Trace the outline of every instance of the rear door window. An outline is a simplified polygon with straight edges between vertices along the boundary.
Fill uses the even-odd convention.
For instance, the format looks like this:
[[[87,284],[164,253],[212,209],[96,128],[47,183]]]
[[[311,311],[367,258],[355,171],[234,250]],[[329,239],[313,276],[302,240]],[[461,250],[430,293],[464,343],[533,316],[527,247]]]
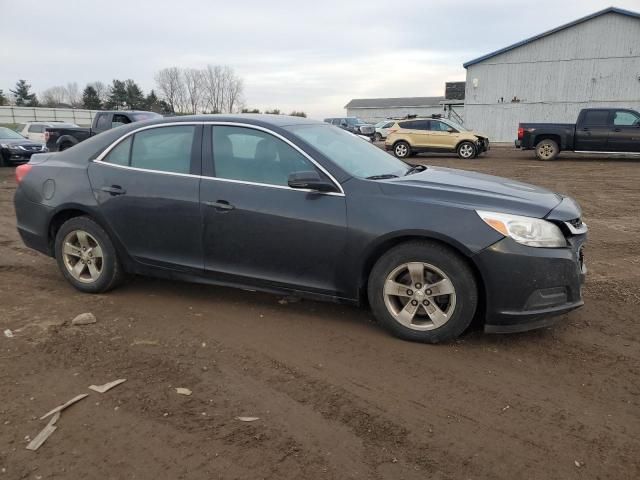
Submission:
[[[191,172],[191,159],[194,140],[195,126],[191,125],[178,126],[157,127],[134,134],[129,166],[143,169],[186,174]]]
[[[108,114],[99,114],[97,115],[96,124],[96,129],[99,130],[105,130],[109,129],[109,119]]]
[[[40,124],[33,124],[35,125],[30,125],[28,131],[31,133],[43,133],[44,129],[44,126]]]
[[[583,122],[584,125],[590,125],[594,126],[603,125],[608,125],[609,111],[607,110],[591,110],[587,111],[584,117]]]
[[[125,166],[129,165],[130,152],[132,140],[132,135],[121,142],[109,152],[109,154],[105,157],[104,161],[108,163]]]
[[[115,114],[113,115],[112,124],[112,128],[115,128],[119,126],[131,123],[131,120],[125,115],[119,114]]]
[[[440,121],[430,121],[430,130],[434,131],[447,132],[451,127],[448,125]]]

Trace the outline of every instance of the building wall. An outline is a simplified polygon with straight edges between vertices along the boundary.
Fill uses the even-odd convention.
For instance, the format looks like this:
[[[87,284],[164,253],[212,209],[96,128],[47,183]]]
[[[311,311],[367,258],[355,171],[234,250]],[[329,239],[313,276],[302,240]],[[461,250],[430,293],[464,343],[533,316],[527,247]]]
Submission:
[[[8,106],[0,106],[0,124],[17,124],[24,123],[28,121],[61,121],[70,123],[74,123],[80,126],[90,126],[95,115],[96,111],[83,109],[59,108],[22,107]]]
[[[347,116],[356,116],[368,122],[375,123],[390,117],[402,117],[410,114],[414,114],[420,116],[428,116],[434,114],[444,114],[443,108],[441,105],[422,107],[407,107],[385,108],[347,108]],[[462,116],[463,108],[461,107],[455,107],[458,114]]]
[[[622,107],[640,109],[640,19],[609,13],[470,66],[467,70],[465,110],[465,126],[486,133],[492,141],[512,141],[516,138],[518,122],[574,122],[581,108],[603,106]]]

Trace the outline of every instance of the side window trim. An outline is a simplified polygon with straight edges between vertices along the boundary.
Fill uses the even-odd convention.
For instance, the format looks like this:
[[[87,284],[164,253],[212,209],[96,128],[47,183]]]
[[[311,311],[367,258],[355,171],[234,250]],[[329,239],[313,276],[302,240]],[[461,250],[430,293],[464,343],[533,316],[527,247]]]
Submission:
[[[169,175],[195,177],[210,180],[252,184],[256,183],[224,179],[204,175],[206,168],[205,160],[213,162],[213,154],[205,156],[208,152],[204,143],[208,131],[210,141],[212,127],[218,125],[243,127],[250,128],[268,133],[283,141],[300,153],[332,181],[337,188],[339,192],[317,192],[318,194],[340,196],[345,196],[345,192],[341,185],[331,173],[314,159],[306,152],[285,137],[270,129],[252,124],[229,122],[205,121],[201,122],[174,122],[145,126],[129,132],[112,143],[91,162],[116,168],[130,169],[140,171],[146,171]],[[195,137],[200,138],[201,148],[192,150],[200,153],[200,162],[192,160],[192,170],[201,172],[188,174],[145,169],[129,166],[110,164],[104,160],[116,146],[127,138],[141,131],[170,126],[183,126],[192,125],[203,127],[196,130]],[[305,192],[306,190],[267,184],[256,184],[263,186]],[[128,159],[131,163],[131,152]],[[200,164],[200,168],[196,167]]]

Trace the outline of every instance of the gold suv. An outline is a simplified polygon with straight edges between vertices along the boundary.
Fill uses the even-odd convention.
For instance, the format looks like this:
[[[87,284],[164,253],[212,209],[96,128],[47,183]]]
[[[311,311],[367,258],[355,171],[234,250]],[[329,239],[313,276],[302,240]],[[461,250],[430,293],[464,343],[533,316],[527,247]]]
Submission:
[[[393,152],[396,157],[403,159],[415,153],[431,152],[456,153],[461,159],[471,159],[489,150],[489,142],[488,138],[466,129],[460,125],[450,120],[435,116],[430,118],[412,118],[404,120],[397,120],[395,124],[390,127],[389,133],[385,141],[385,149]]]

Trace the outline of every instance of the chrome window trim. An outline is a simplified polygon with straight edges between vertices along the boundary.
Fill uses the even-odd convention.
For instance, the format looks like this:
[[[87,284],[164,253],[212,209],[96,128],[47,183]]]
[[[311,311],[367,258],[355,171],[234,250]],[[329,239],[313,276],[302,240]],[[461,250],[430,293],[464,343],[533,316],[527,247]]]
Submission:
[[[199,178],[203,179],[258,186],[304,192],[311,192],[324,195],[335,196],[345,196],[344,190],[339,182],[321,165],[294,143],[274,131],[264,127],[245,123],[218,121],[196,121],[192,122],[174,122],[151,125],[138,128],[129,132],[116,140],[111,144],[99,155],[92,161],[95,163],[117,168],[127,169],[137,171],[179,176]],[[295,189],[287,186],[268,184],[200,175],[187,174],[140,168],[114,164],[104,161],[104,159],[117,145],[129,137],[139,132],[150,129],[172,126],[188,126],[190,125],[211,125],[234,126],[253,129],[265,132],[279,139],[293,148],[301,154],[326,175],[334,184],[338,188],[339,192],[319,192],[315,190],[305,189]]]

